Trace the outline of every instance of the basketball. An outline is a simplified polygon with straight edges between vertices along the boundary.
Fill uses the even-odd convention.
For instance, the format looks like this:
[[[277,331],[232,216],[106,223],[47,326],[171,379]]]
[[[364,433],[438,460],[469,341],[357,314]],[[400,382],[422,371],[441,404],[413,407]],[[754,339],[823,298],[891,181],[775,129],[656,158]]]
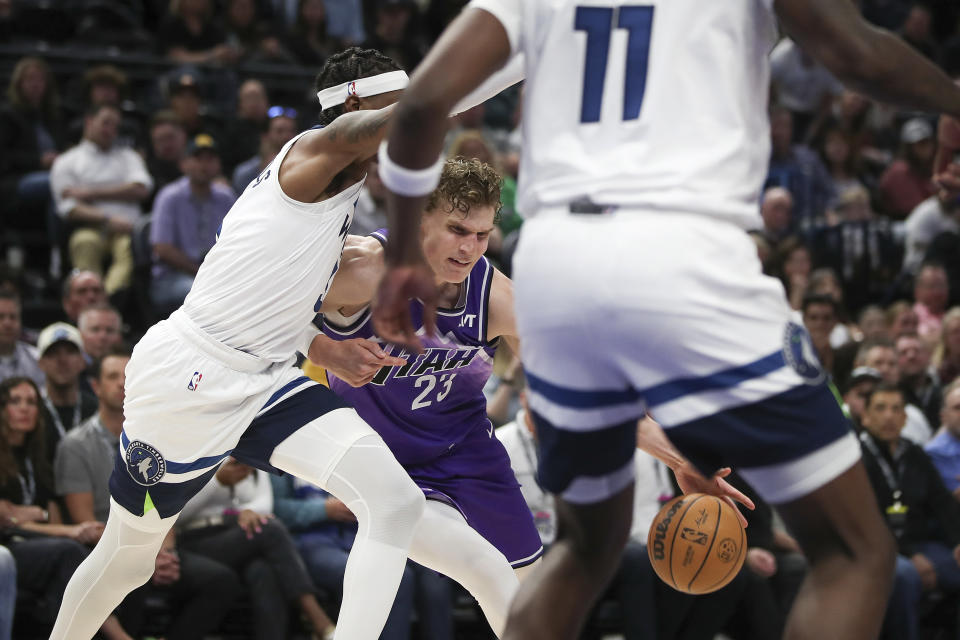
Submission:
[[[667,584],[684,593],[701,594],[715,591],[727,585],[741,569],[746,555],[746,535],[734,508],[721,499],[711,495],[694,493],[677,497],[664,505],[650,526],[647,544],[649,558],[656,573]]]

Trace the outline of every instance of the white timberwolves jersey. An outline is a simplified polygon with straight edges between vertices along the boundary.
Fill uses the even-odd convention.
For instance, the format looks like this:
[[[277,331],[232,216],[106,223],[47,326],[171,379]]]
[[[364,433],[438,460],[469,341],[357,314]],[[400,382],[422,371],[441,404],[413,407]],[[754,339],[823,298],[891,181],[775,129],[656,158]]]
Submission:
[[[290,148],[304,133],[289,141],[259,177],[246,188],[224,219],[217,242],[205,258],[183,306],[184,310],[194,323],[217,341],[272,362],[282,362],[306,347],[303,337],[317,333],[311,322],[338,266],[344,243],[363,181],[353,184],[330,199],[317,203],[299,203],[282,192],[278,180],[279,167]]]
[[[514,53],[525,53],[524,135],[517,207],[526,214],[583,197],[600,204],[686,211],[719,216],[751,229],[759,225],[758,197],[769,159],[767,101],[769,74],[768,55],[777,34],[770,0],[473,0],[471,6],[489,11],[504,24]]]

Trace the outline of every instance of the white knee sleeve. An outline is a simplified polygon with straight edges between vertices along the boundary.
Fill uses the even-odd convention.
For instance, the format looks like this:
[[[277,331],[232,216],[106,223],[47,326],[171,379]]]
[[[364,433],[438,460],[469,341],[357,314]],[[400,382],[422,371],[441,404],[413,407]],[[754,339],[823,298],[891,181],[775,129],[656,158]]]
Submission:
[[[510,603],[519,586],[518,577],[504,555],[465,521],[459,512],[447,505],[434,501],[427,501],[426,509],[418,527],[410,551],[410,558],[417,562],[450,577],[466,588],[477,600],[492,629],[499,637],[504,628]]]
[[[393,603],[406,562],[409,546],[424,508],[425,497],[392,455],[382,439],[351,411],[332,412],[295,433],[277,447],[270,462],[278,468],[323,487],[347,505],[358,519],[358,533],[348,560],[344,578],[343,599],[337,623],[336,640],[371,640],[379,636]]]
[[[65,591],[60,611],[51,636],[52,640],[73,640],[91,638],[110,614],[129,592],[145,583],[153,575],[157,554],[168,531],[175,521],[176,515],[162,520],[154,510],[142,517],[134,516],[111,499],[111,510],[103,535],[95,548],[74,573]]]

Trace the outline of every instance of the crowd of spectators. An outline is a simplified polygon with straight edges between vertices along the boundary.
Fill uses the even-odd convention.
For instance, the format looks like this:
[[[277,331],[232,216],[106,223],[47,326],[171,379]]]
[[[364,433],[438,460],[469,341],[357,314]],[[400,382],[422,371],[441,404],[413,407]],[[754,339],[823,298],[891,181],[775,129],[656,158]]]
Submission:
[[[410,72],[466,0],[137,0],[74,4],[82,18],[63,23],[48,19],[63,6],[31,0],[0,0],[0,40],[21,55],[2,65],[7,88],[0,112],[0,506],[0,640],[8,638],[14,620],[20,637],[42,636],[55,615],[66,579],[103,532],[110,473],[122,423],[123,367],[138,336],[182,302],[232,203],[298,131],[317,123],[311,79],[328,56],[350,45],[378,48]],[[772,51],[770,159],[753,237],[765,272],[779,279],[860,435],[877,498],[901,550],[884,637],[913,638],[932,625],[956,630],[960,568],[960,200],[946,196],[930,181],[937,139],[935,115],[894,110],[845,88],[786,37]],[[200,638],[225,633],[232,617],[248,618],[249,637],[332,633],[355,524],[351,512],[332,495],[288,477],[271,479],[231,460],[191,506],[157,558],[155,575],[104,624],[102,637]],[[657,509],[677,491],[659,463],[637,456],[638,487],[634,534],[606,603],[616,602],[613,630],[628,638],[776,638],[806,566],[773,509],[763,504],[751,515],[751,544],[744,573],[720,593],[696,598],[675,593],[653,577],[644,551],[646,529]],[[447,153],[479,158],[497,168],[504,180],[502,212],[488,254],[506,273],[524,217],[514,206],[520,141],[520,88],[513,88],[451,122]],[[499,362],[490,389],[490,413],[508,450],[545,545],[553,541],[556,521],[551,500],[536,485],[533,425],[518,408],[523,375],[517,362]],[[946,0],[859,0],[865,17],[896,32],[955,77],[960,77],[960,8]],[[410,563],[383,637],[462,638],[462,591],[446,578]],[[352,233],[365,234],[385,226],[385,193],[374,161],[357,205]],[[65,74],[60,52],[70,47],[122,53]],[[303,86],[293,91],[270,81],[282,73],[301,74]],[[126,59],[160,64],[150,78]]]

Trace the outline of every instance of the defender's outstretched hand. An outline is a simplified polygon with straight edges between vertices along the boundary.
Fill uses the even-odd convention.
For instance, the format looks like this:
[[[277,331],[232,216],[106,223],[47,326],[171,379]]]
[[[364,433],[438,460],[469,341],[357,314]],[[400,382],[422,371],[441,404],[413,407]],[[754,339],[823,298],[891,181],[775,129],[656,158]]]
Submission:
[[[315,364],[322,367],[351,386],[360,387],[370,382],[384,366],[402,366],[407,364],[407,360],[389,355],[375,342],[365,339],[352,339],[337,341],[319,333],[314,339],[309,350],[308,358]]]
[[[423,353],[423,346],[414,328],[410,312],[410,299],[417,298],[423,303],[423,325],[427,335],[433,335],[436,330],[436,310],[438,293],[432,272],[426,264],[422,264],[395,266],[389,267],[380,283],[373,305],[372,317],[375,329],[378,335],[392,343],[398,344],[418,353]]]

